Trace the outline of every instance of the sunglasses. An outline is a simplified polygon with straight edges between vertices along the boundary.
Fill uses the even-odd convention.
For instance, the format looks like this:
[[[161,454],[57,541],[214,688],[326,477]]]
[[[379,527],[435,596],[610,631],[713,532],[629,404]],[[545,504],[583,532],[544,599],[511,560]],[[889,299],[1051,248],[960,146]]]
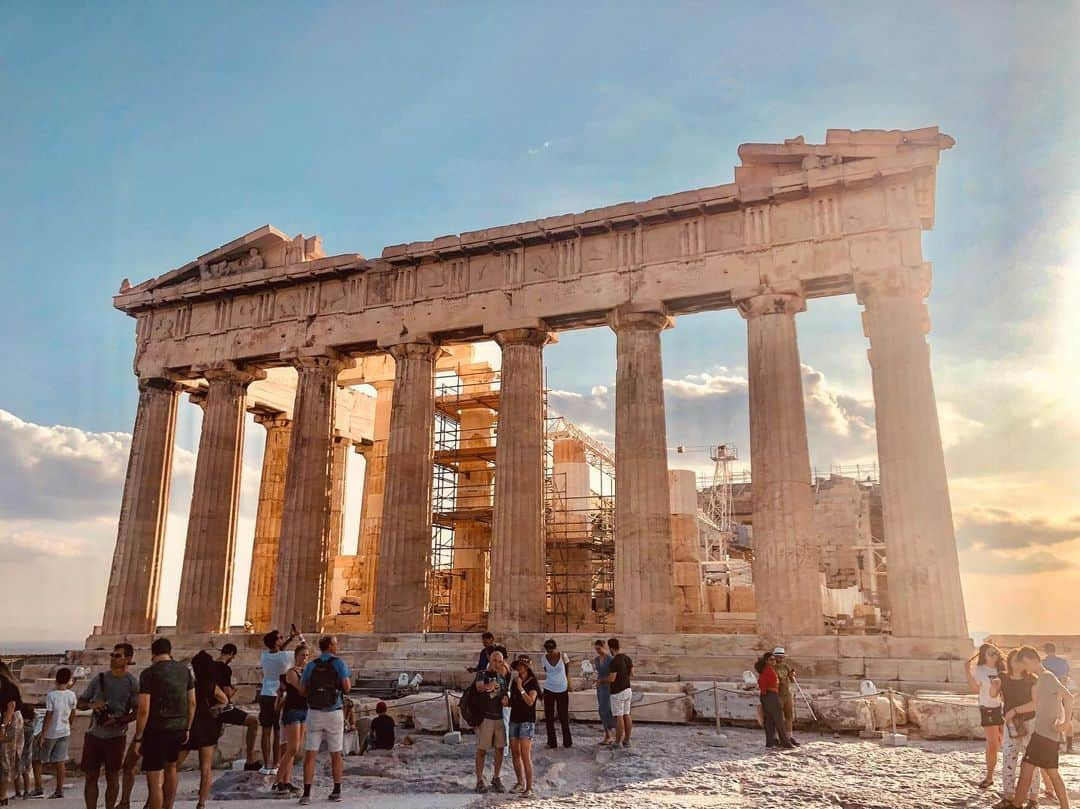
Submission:
[[[125,654],[118,652],[113,652],[109,654],[111,659],[115,659],[126,658]]]

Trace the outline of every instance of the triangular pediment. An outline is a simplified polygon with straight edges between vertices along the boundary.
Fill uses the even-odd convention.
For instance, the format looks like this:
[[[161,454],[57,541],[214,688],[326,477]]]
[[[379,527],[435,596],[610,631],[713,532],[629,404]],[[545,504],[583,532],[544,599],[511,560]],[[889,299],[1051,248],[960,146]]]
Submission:
[[[302,233],[292,238],[270,225],[265,225],[206,253],[180,267],[134,287],[125,282],[121,287],[121,293],[149,291],[163,287],[174,286],[193,279],[210,280],[254,272],[269,268],[292,265],[324,257],[321,240],[319,236],[305,237]]]

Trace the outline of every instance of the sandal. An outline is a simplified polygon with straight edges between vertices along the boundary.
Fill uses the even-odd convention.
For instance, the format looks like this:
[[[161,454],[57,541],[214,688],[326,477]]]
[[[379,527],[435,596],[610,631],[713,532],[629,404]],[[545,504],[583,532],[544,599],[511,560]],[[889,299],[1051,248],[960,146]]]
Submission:
[[[981,789],[986,789],[992,787],[994,782],[992,778],[987,778],[980,782],[979,781],[978,787]]]

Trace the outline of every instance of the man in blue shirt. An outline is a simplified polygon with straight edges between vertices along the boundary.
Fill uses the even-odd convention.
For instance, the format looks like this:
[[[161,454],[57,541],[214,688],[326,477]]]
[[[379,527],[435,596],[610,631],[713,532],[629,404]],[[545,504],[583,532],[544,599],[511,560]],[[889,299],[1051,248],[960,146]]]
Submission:
[[[317,754],[321,743],[325,739],[331,759],[334,787],[328,799],[333,802],[341,802],[341,784],[343,776],[343,755],[344,719],[342,695],[351,689],[350,672],[344,661],[337,657],[337,638],[331,635],[324,635],[319,640],[320,656],[307,664],[302,674],[300,690],[307,699],[309,709],[305,742],[304,777],[304,790],[299,802],[302,806],[309,804]]]

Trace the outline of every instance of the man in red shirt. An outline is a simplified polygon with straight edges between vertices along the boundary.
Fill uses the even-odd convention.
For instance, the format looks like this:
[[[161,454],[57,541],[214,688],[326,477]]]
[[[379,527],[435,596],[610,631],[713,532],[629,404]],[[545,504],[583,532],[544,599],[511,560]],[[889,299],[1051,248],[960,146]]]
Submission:
[[[791,748],[796,746],[789,737],[784,719],[779,693],[779,677],[775,668],[776,659],[773,652],[764,654],[757,667],[759,672],[758,684],[763,712],[767,748]]]

